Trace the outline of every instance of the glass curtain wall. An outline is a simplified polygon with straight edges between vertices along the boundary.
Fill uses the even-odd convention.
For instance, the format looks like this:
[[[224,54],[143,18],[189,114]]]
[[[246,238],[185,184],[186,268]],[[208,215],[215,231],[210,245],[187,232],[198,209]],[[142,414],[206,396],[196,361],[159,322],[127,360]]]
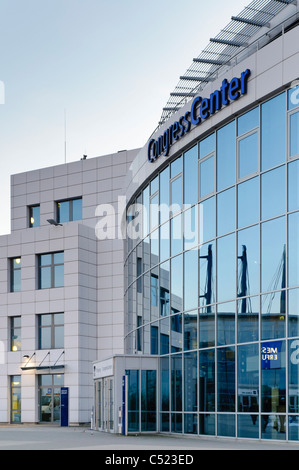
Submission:
[[[126,293],[127,317],[126,352],[161,355],[159,414],[159,429],[166,432],[262,439],[299,440],[299,226],[299,105],[297,88],[279,94],[234,120],[194,145],[175,160],[167,164],[137,196],[128,209],[128,221],[143,222],[139,236],[129,240],[126,267],[127,288]],[[136,207],[137,201],[143,208],[141,217]]]

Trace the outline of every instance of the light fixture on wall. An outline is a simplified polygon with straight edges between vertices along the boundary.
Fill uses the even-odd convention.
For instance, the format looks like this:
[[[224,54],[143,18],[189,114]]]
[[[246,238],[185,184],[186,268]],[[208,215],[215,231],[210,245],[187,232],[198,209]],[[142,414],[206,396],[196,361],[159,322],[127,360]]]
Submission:
[[[57,226],[62,226],[62,224],[58,223],[53,219],[48,219],[47,222],[52,225]]]

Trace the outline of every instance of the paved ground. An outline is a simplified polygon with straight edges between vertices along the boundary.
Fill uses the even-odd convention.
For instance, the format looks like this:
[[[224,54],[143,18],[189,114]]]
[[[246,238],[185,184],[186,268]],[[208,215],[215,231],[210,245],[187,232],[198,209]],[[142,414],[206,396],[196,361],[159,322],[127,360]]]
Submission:
[[[110,454],[117,450],[128,451],[132,450],[139,451],[169,451],[173,450],[190,451],[203,450],[299,450],[299,444],[291,443],[248,441],[229,439],[193,438],[186,437],[158,436],[152,436],[146,435],[125,437],[116,435],[112,435],[90,430],[86,428],[65,428],[45,426],[0,426],[0,450],[100,450],[105,451]]]

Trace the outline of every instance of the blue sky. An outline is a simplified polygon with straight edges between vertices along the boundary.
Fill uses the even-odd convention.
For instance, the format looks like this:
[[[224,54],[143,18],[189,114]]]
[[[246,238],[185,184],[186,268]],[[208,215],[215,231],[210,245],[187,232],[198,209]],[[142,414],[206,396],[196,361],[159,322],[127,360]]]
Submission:
[[[10,232],[10,175],[25,171],[64,163],[64,115],[66,111],[67,133],[67,162],[78,160],[85,154],[92,157],[143,146],[157,125],[164,105],[182,75],[212,37],[228,24],[232,15],[238,14],[247,3],[237,0],[215,0],[211,2],[196,0],[149,0],[0,0],[0,79],[5,85],[5,104],[0,105],[0,152],[1,164],[0,181],[2,208],[0,235]]]

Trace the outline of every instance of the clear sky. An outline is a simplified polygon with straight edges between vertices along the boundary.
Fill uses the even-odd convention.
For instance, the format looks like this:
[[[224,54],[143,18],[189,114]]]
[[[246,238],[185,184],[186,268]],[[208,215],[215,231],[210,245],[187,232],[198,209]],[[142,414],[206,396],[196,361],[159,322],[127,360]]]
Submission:
[[[0,155],[1,161],[0,182],[1,208],[0,235],[10,233],[10,175],[30,170],[64,163],[65,117],[66,113],[67,153],[67,162],[78,160],[85,154],[91,157],[112,153],[125,149],[142,148],[157,125],[169,95],[192,62],[208,44],[210,38],[218,34],[229,22],[232,15],[237,15],[249,1],[241,0],[216,0],[209,2],[201,0],[106,0],[0,0],[0,79],[5,85],[5,104],[0,104]]]

